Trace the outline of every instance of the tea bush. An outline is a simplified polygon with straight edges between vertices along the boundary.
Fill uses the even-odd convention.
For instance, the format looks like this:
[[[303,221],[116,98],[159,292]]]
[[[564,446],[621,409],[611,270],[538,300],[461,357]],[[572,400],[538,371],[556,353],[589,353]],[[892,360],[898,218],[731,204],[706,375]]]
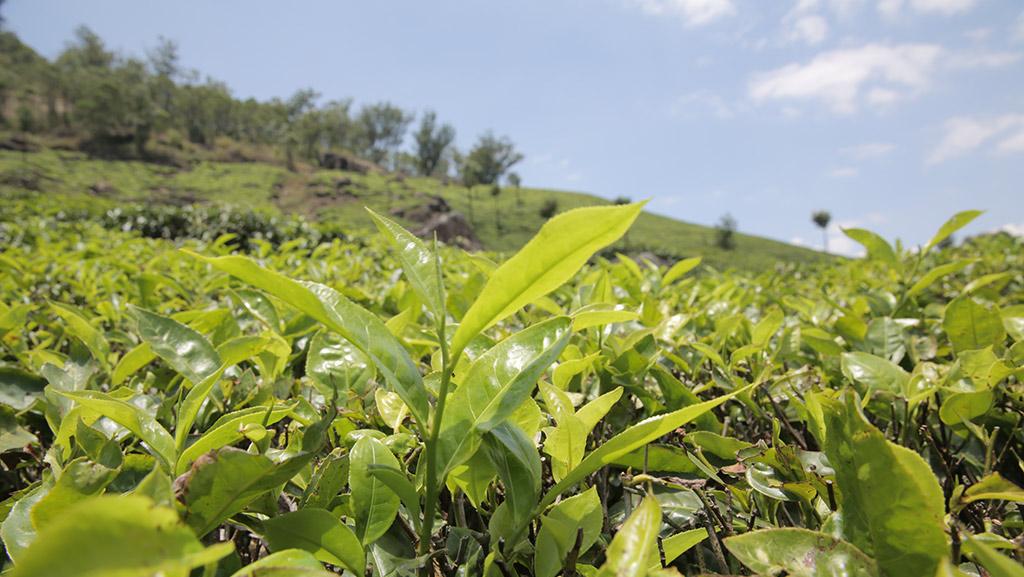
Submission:
[[[362,242],[295,237],[275,243],[265,235],[193,234],[192,220],[173,225],[187,234],[137,234],[130,218],[54,219],[56,212],[33,208],[31,218],[5,220],[0,282],[0,485],[4,490],[0,530],[11,576],[280,576],[353,575],[620,576],[716,574],[912,576],[1021,574],[1023,488],[1024,251],[1019,238],[990,234],[941,251],[937,246],[978,214],[958,213],[925,246],[906,251],[865,230],[846,231],[868,250],[864,259],[785,267],[759,274],[716,272],[689,258],[666,269],[641,258],[594,256],[627,232],[642,204],[576,209],[552,218],[522,250],[501,262],[422,241],[375,213],[380,235]]]

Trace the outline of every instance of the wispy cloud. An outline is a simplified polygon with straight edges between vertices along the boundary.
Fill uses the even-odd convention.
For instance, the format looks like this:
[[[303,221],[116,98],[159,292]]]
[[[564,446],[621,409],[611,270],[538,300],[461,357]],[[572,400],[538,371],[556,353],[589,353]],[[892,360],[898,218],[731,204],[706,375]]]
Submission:
[[[749,85],[749,95],[756,102],[787,99],[819,101],[836,113],[851,114],[863,105],[883,106],[916,95],[926,89],[937,66],[942,48],[931,44],[869,44],[858,48],[840,49],[821,53],[805,64],[792,63],[777,69],[755,75]]]
[[[793,8],[783,17],[782,24],[785,31],[786,40],[790,42],[802,42],[812,46],[818,44],[826,39],[829,31],[829,26],[825,17],[818,12],[819,4],[818,0],[798,0]]]
[[[992,142],[996,142],[995,151],[1001,153],[1024,153],[1024,114],[1009,114],[995,117],[981,117],[965,116],[950,118],[943,125],[943,137],[926,159],[928,164],[937,164],[970,153]]]
[[[894,18],[900,15],[905,6],[915,12],[927,14],[936,14],[948,16],[969,11],[977,4],[977,0],[879,0],[877,6],[879,13],[888,18]]]
[[[732,0],[626,0],[631,5],[636,6],[648,14],[669,16],[681,18],[685,25],[695,27],[706,25],[722,18],[736,14],[736,7]]]

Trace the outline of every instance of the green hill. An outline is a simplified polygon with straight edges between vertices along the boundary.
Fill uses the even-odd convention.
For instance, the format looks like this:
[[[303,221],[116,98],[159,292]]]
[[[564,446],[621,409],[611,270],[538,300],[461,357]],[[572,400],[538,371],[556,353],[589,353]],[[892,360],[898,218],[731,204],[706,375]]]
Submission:
[[[559,212],[576,207],[610,203],[606,199],[581,193],[529,188],[504,188],[494,197],[489,187],[478,187],[471,193],[464,187],[430,178],[405,177],[373,172],[365,174],[301,166],[295,173],[275,163],[198,161],[183,167],[134,161],[95,159],[76,151],[44,149],[33,152],[0,151],[0,193],[60,195],[74,201],[112,207],[135,203],[191,204],[219,202],[261,210],[300,214],[314,221],[337,225],[353,237],[373,227],[363,206],[392,215],[413,230],[421,225],[403,216],[431,202],[435,196],[443,198],[452,209],[465,215],[484,250],[511,252],[530,239],[543,223],[542,207],[553,200]],[[714,229],[645,212],[618,248],[632,253],[649,252],[667,259],[700,255],[714,267],[759,270],[780,261],[803,262],[825,258],[818,252],[759,237],[737,233],[735,250],[724,250],[716,246]]]

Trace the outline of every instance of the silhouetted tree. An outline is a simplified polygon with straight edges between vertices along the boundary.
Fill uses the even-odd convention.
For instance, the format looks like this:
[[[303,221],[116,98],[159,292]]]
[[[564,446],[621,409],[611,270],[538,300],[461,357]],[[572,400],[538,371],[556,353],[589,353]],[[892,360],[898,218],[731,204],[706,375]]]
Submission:
[[[623,205],[630,204],[632,201],[630,197],[624,196],[617,196],[612,202],[616,205]]]
[[[736,247],[735,237],[735,233],[737,229],[737,221],[728,213],[721,217],[720,221],[715,225],[716,237],[716,245],[725,250],[732,250]]]
[[[823,244],[824,252],[828,253],[828,239],[827,228],[831,220],[831,214],[825,210],[820,210],[812,213],[812,221],[822,230]]]
[[[557,213],[558,209],[558,202],[554,199],[547,199],[542,205],[539,211],[540,216],[545,219],[549,219]]]
[[[522,206],[523,202],[521,196],[521,178],[518,173],[514,172],[510,172],[507,176],[507,180],[508,184],[514,188],[516,192],[516,200],[517,206]]]
[[[455,129],[449,124],[438,125],[435,111],[427,111],[423,116],[414,137],[416,165],[417,171],[421,176],[431,176],[435,174],[440,165],[445,153],[449,149],[455,138]]]
[[[408,126],[415,116],[407,113],[400,108],[387,102],[383,102],[362,107],[357,115],[355,124],[357,131],[356,139],[359,153],[377,164],[384,165],[391,155],[401,146]]]

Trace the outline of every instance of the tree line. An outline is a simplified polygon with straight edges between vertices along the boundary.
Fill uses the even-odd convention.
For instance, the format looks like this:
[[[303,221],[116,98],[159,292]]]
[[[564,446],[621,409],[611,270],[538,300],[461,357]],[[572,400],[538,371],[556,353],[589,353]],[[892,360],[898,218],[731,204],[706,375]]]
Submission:
[[[163,37],[142,57],[121,55],[109,49],[99,35],[82,25],[58,57],[51,62],[39,55],[9,31],[0,31],[0,121],[5,129],[81,136],[85,145],[145,158],[155,135],[200,146],[215,146],[221,138],[278,151],[290,167],[297,161],[319,162],[327,152],[349,153],[389,170],[425,176],[456,176],[472,185],[496,185],[503,179],[519,182],[509,170],[523,158],[510,139],[488,132],[480,135],[471,150],[462,153],[455,147],[456,131],[452,125],[441,121],[433,110],[417,114],[388,102],[365,103],[357,108],[351,99],[322,101],[322,95],[312,89],[301,89],[289,97],[264,101],[235,98],[226,84],[183,67],[176,42]]]

